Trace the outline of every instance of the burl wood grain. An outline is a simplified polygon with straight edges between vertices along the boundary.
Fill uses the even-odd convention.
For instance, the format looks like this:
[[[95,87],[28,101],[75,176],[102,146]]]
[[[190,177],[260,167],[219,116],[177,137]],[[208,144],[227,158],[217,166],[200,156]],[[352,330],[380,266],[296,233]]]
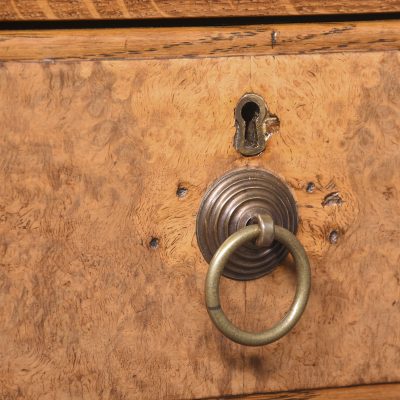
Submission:
[[[269,55],[347,52],[383,51],[400,49],[400,20],[383,21],[293,24],[211,27],[164,28],[151,29],[147,28],[107,29],[41,30],[0,31],[0,61],[43,61],[68,60],[143,59],[201,58],[252,55],[250,56]]]
[[[183,399],[396,381],[400,381],[400,248],[399,55],[395,52],[291,56],[125,61],[89,61],[34,63],[2,63],[0,77],[0,394],[5,399],[71,398],[154,399]],[[311,258],[313,282],[309,304],[299,324],[284,339],[263,348],[247,348],[228,341],[213,326],[204,307],[204,281],[207,269],[196,244],[195,219],[202,196],[213,181],[228,170],[246,165],[266,168],[280,175],[294,191],[301,219],[299,237]],[[258,330],[273,325],[286,311],[294,292],[294,273],[289,261],[272,274],[257,281],[245,283],[222,279],[222,304],[233,322],[247,329]],[[240,97],[248,91],[262,95],[281,122],[280,132],[271,138],[262,156],[243,158],[233,148],[234,123],[233,110]]]
[[[0,7],[0,19],[5,20],[63,20],[86,19],[137,19],[160,18],[209,17],[266,16],[291,15],[372,13],[393,12],[400,11],[400,0],[331,0],[327,1],[321,0],[277,0],[266,2],[262,0],[195,0],[111,0],[2,0]]]

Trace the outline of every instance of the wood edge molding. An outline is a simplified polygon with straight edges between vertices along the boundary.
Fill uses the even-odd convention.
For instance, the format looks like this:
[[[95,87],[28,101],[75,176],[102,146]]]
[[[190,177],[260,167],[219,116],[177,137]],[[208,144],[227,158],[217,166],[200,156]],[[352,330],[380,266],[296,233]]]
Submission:
[[[400,383],[389,383],[387,384],[377,384],[357,386],[322,389],[310,390],[305,390],[264,394],[256,394],[244,396],[239,396],[211,398],[209,400],[265,400],[400,400]]]
[[[272,4],[263,0],[240,0],[235,2],[223,0],[199,0],[195,2],[188,0],[168,0],[146,1],[121,0],[112,2],[108,0],[77,0],[73,1],[57,0],[5,0],[0,7],[0,21],[22,21],[67,20],[116,19],[189,18],[228,17],[308,15],[386,13],[400,11],[400,0],[332,0],[328,1],[318,0],[314,1],[304,0],[275,0]]]
[[[388,20],[386,21],[334,23],[265,25],[214,27],[102,29],[0,31],[0,61],[33,61],[50,62],[58,60],[146,59],[194,58],[209,57],[249,56],[342,52],[400,50],[400,20]]]

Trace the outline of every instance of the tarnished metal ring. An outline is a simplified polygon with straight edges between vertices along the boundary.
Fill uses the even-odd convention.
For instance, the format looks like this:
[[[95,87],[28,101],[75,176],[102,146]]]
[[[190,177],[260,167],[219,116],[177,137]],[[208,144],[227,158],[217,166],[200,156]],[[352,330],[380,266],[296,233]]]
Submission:
[[[290,308],[286,315],[274,326],[262,332],[256,333],[244,331],[232,324],[223,311],[220,304],[219,287],[220,278],[225,264],[234,251],[247,242],[258,238],[261,232],[260,226],[254,224],[241,229],[227,238],[219,248],[211,260],[206,279],[205,292],[207,310],[215,326],[226,336],[235,342],[243,345],[254,346],[258,346],[271,343],[279,339],[286,334],[293,328],[300,318],[306,306],[308,300],[311,284],[311,275],[309,261],[306,253],[303,247],[296,237],[288,230],[280,226],[275,225],[274,238],[286,246],[295,260],[297,279],[297,286],[295,296]]]

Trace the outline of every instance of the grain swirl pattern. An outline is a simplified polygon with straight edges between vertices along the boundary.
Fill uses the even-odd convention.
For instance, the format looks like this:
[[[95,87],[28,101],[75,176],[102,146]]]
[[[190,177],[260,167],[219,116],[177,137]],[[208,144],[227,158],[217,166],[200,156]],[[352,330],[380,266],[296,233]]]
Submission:
[[[399,102],[400,66],[398,52],[351,53],[163,60],[3,62],[0,69],[0,391],[6,399],[69,398],[185,399],[263,392],[399,381],[400,325],[399,217],[400,213]],[[282,340],[262,349],[246,349],[227,340],[211,325],[204,304],[204,283],[207,267],[196,245],[195,220],[200,200],[209,184],[228,170],[246,165],[270,169],[287,181],[298,202],[300,217],[299,237],[308,252],[312,266],[313,284],[309,305],[297,327]],[[268,277],[246,284],[223,279],[222,304],[235,324],[255,331],[275,322],[287,308],[294,289],[294,275],[289,262]],[[233,148],[234,123],[233,110],[242,94],[251,91],[261,94],[281,122],[280,131],[272,136],[263,155],[243,159]],[[188,189],[182,198],[175,194],[181,187]],[[339,233],[333,242],[331,232]]]

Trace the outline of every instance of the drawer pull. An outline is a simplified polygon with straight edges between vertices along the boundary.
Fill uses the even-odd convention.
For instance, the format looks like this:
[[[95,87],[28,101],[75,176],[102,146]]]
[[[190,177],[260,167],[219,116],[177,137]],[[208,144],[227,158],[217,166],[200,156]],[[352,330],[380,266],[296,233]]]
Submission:
[[[245,227],[230,235],[222,244],[211,259],[206,279],[205,294],[207,310],[215,326],[226,336],[239,344],[251,346],[258,346],[272,343],[288,333],[293,328],[300,318],[307,304],[311,283],[311,277],[309,261],[306,253],[302,245],[293,233],[282,227],[275,224],[269,215],[257,215],[257,223]],[[296,265],[297,287],[294,299],[288,312],[276,325],[260,333],[255,333],[244,331],[232,324],[223,311],[220,304],[219,283],[222,272],[228,259],[239,247],[252,240],[259,246],[268,246],[275,240],[283,244],[293,256]]]

